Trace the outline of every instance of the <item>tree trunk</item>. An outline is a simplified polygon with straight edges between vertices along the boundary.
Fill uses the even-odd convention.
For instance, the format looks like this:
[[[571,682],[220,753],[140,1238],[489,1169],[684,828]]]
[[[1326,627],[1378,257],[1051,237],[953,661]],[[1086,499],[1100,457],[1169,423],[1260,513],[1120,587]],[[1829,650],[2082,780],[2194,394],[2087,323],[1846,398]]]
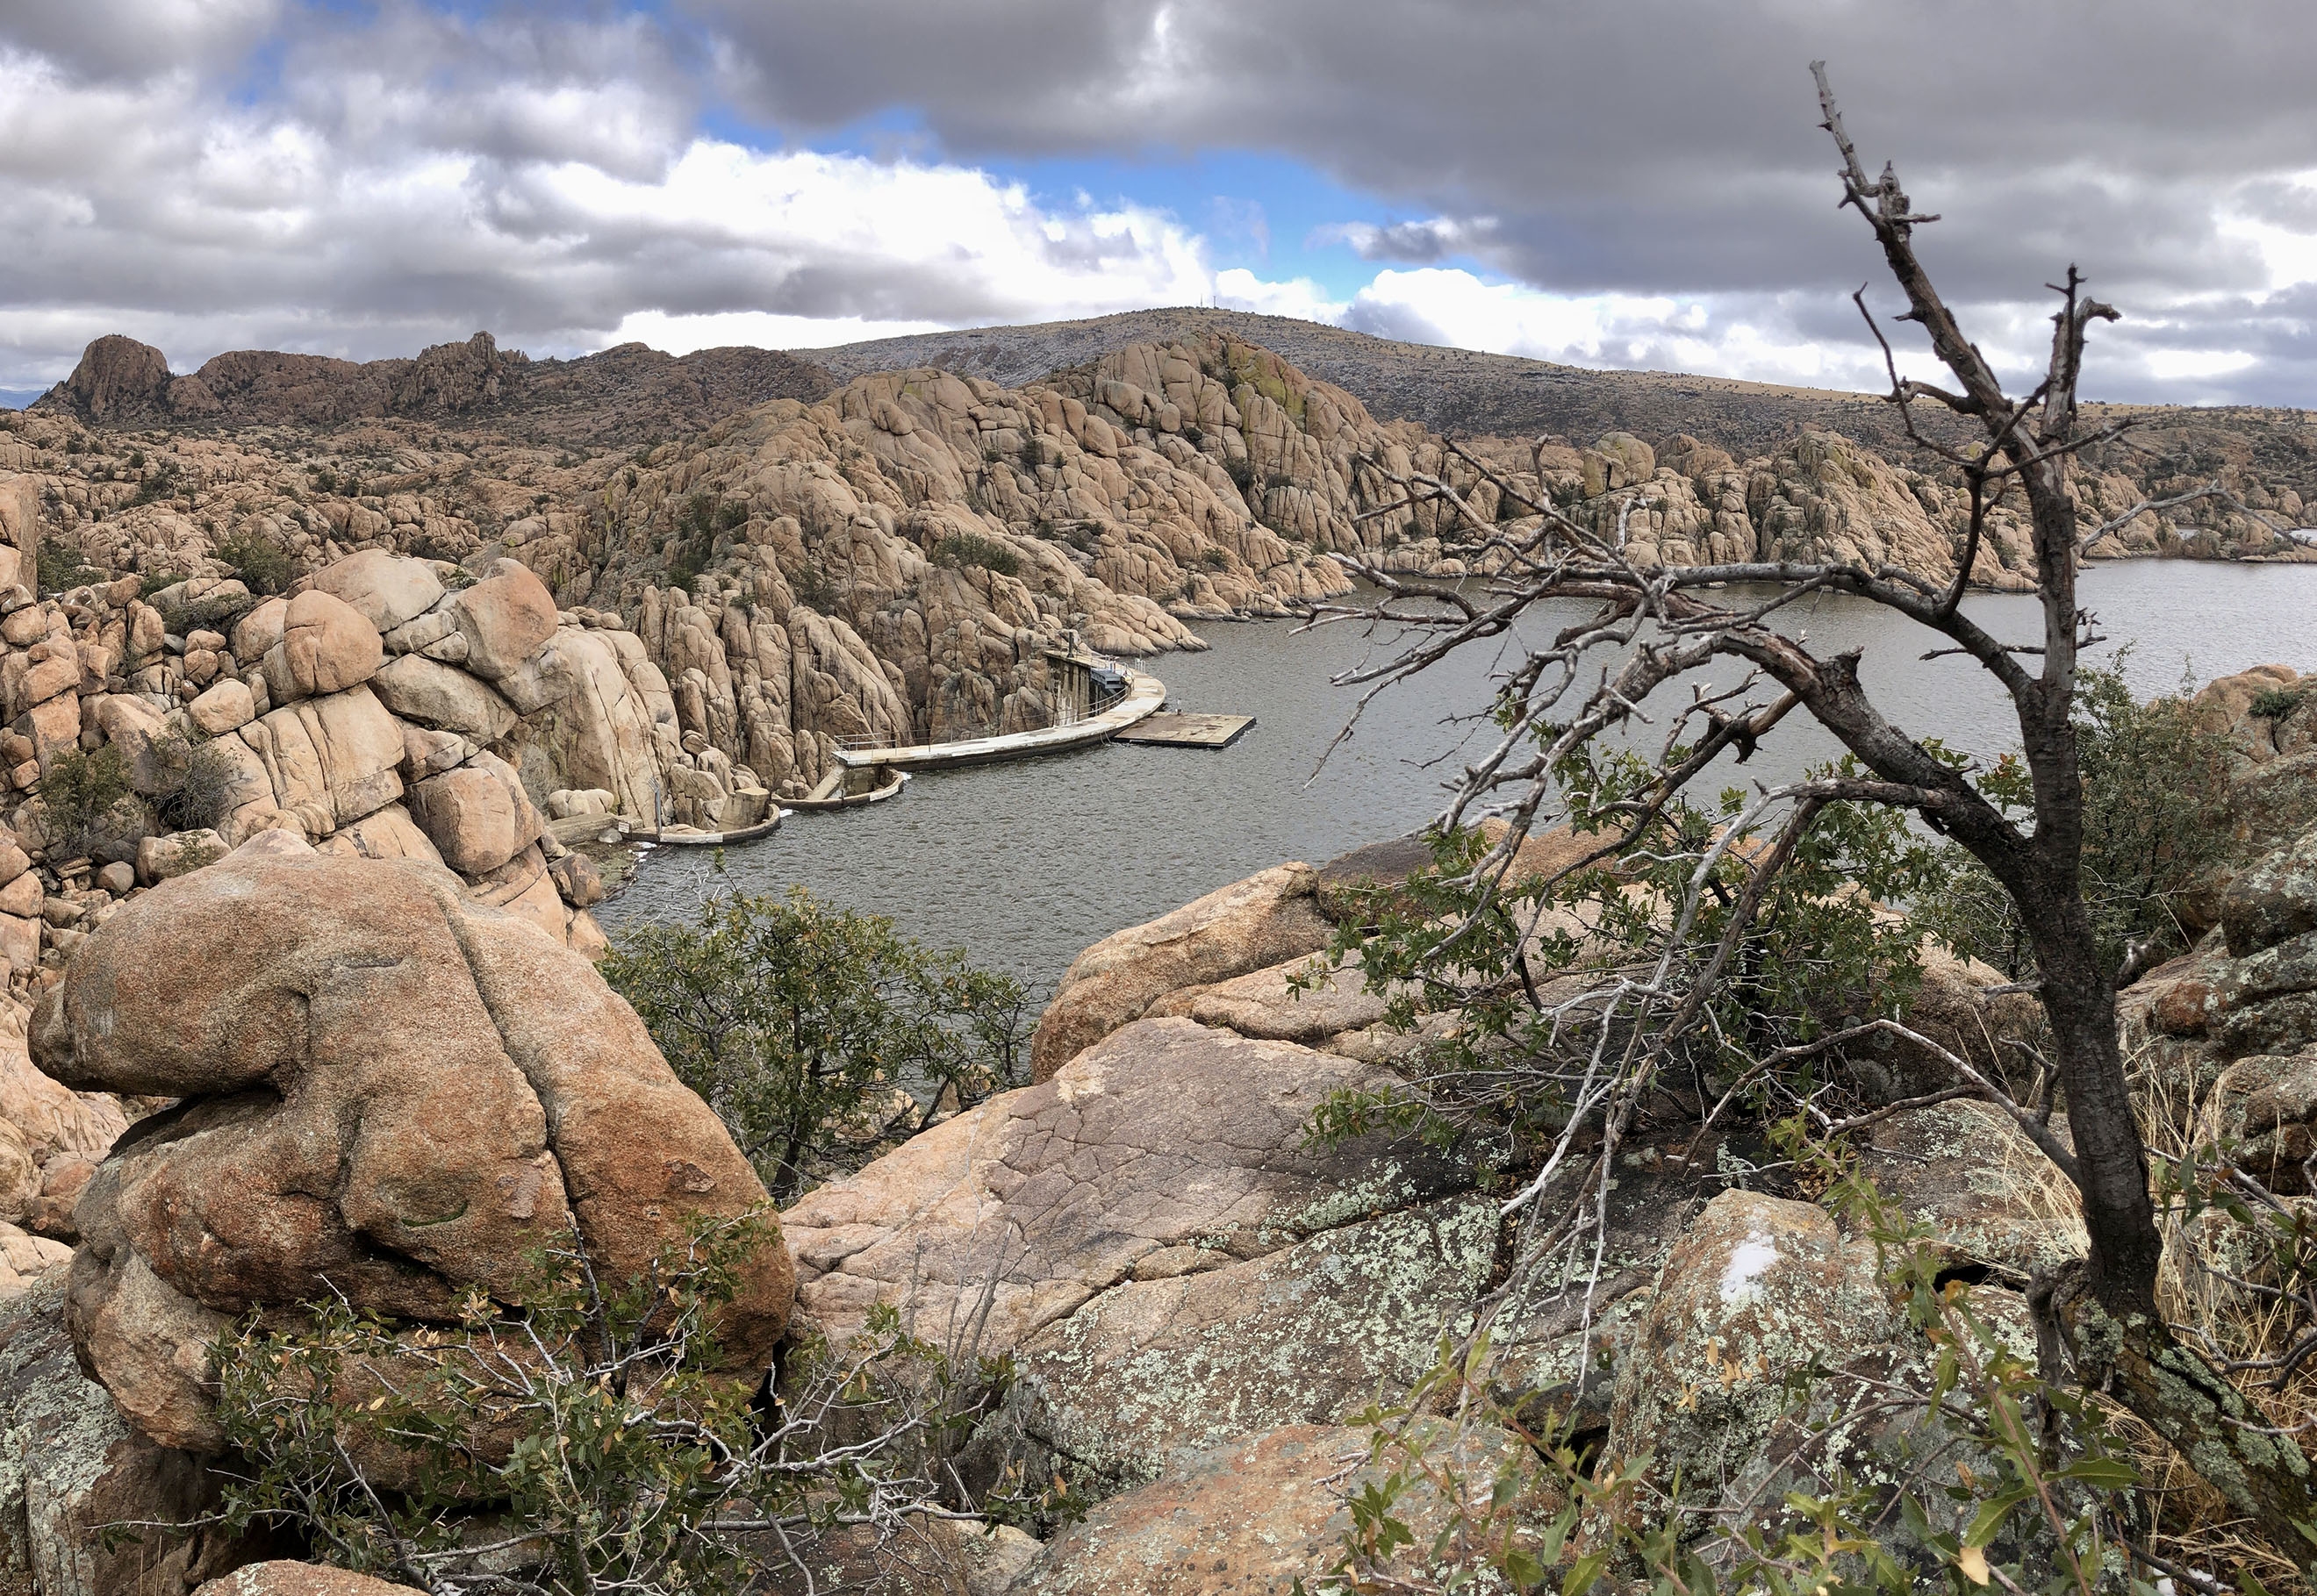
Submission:
[[[2070,892],[2039,906],[2030,923],[2045,930],[2036,948],[2042,1001],[2050,1026],[2080,1175],[2081,1202],[2090,1245],[2087,1284],[2112,1315],[2153,1316],[2162,1244],[2149,1192],[2146,1161],[2121,1056],[2113,983],[2098,959],[2091,922],[2080,893]]]
[[[2112,976],[2098,959],[2091,920],[2080,891],[2051,894],[2030,922],[2047,930],[2036,946],[2042,999],[2051,1026],[2080,1172],[2080,1190],[2090,1246],[2088,1259],[2030,1287],[2041,1341],[2055,1331],[2066,1347],[2078,1383],[2112,1396],[2157,1432],[2279,1553],[2317,1574],[2317,1486],[2309,1460],[2292,1436],[2276,1434],[2225,1375],[2170,1333],[2155,1298],[2163,1246],[2148,1187],[2146,1159],[2122,1062]]]
[[[2091,1288],[2084,1265],[2071,1263],[2031,1284],[2029,1297],[2041,1340],[2054,1332],[2065,1344],[2079,1383],[2111,1395],[2162,1437],[2200,1477],[2222,1493],[2232,1512],[2252,1520],[2260,1537],[2309,1575],[2317,1578],[2317,1481],[2309,1460],[2292,1436],[2276,1433],[2226,1376],[2174,1337],[2154,1313],[2113,1314]]]

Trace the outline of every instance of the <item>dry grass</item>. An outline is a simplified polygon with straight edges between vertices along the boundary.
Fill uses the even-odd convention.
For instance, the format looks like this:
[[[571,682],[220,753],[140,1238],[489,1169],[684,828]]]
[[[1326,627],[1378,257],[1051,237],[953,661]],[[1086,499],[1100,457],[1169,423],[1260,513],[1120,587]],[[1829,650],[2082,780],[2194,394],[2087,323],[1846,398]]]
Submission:
[[[2110,1404],[2114,1430],[2129,1441],[2143,1478],[2152,1483],[2144,1499],[2153,1549],[2162,1556],[2237,1585],[2249,1572],[2272,1592],[2313,1596],[2313,1588],[2292,1564],[2251,1537],[2215,1491],[2195,1474],[2169,1445],[2130,1413]],[[2204,1270],[2176,1211],[2162,1217],[2166,1262],[2159,1287],[2160,1306],[2173,1323],[2203,1333],[2232,1360],[2277,1357],[2308,1325],[2292,1307],[2239,1290]],[[2143,1134],[2152,1162],[2176,1164],[2196,1146],[2200,1103],[2180,1072],[2153,1067],[2144,1047],[2130,1058]],[[2241,1386],[2271,1425],[2301,1431],[2304,1448],[2317,1439],[2317,1377],[2304,1369],[2280,1389],[2258,1372],[2241,1378]],[[2233,1222],[2208,1209],[2208,1217],[2224,1226]]]

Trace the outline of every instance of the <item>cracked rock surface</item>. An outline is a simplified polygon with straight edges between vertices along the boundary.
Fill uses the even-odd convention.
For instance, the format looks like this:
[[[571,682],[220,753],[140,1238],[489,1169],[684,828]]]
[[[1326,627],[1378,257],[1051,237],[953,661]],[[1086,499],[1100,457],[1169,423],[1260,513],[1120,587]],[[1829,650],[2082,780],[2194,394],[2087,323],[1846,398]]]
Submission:
[[[929,1339],[973,1338],[987,1356],[1009,1351],[1141,1271],[1179,1273],[1205,1262],[1262,1258],[1349,1223],[1454,1193],[1470,1181],[1463,1164],[1415,1145],[1364,1137],[1327,1151],[1304,1146],[1307,1113],[1331,1090],[1384,1084],[1384,1071],[1292,1044],[1251,1040],[1176,1018],[1134,1021],[1075,1057],[1048,1082],[1003,1094],[924,1134],[853,1176],[809,1194],[783,1217],[798,1266],[799,1305],[835,1337],[850,1333],[876,1303],[896,1304]]]
[[[1202,1596],[1207,1592],[1284,1591],[1296,1577],[1309,1578],[1337,1555],[1351,1518],[1340,1497],[1376,1476],[1362,1469],[1370,1444],[1366,1431],[1301,1423],[1189,1454],[1167,1477],[1098,1503],[1084,1520],[1051,1540],[1008,1590],[1016,1596],[1102,1596],[1132,1591],[1144,1596]],[[1417,1547],[1426,1547],[1446,1522],[1445,1503],[1421,1484],[1394,1507],[1413,1530]],[[1456,1454],[1457,1462],[1484,1482],[1512,1438],[1498,1431],[1473,1436]]]
[[[1173,1279],[1131,1281],[1105,1293],[1019,1347],[1006,1422],[1026,1440],[1114,1485],[1149,1482],[1199,1448],[1293,1423],[1337,1422],[1381,1395],[1405,1391],[1433,1363],[1441,1333],[1469,1329],[1471,1305],[1489,1278],[1498,1232],[1494,1202],[1466,1195],[1326,1232],[1275,1253]]]

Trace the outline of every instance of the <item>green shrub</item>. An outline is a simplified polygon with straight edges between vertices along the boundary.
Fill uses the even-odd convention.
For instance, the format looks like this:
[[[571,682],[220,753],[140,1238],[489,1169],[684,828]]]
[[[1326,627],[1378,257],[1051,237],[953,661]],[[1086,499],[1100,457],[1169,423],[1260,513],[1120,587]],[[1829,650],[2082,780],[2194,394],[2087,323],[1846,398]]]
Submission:
[[[974,532],[956,532],[942,538],[930,555],[934,564],[950,568],[981,568],[1009,576],[1017,576],[1021,569],[1020,557],[1006,544]]]
[[[2293,688],[2264,690],[2255,694],[2249,707],[2249,713],[2255,718],[2272,719],[2283,718],[2293,713],[2308,697],[2310,690],[2305,684]]]
[[[40,791],[47,805],[47,850],[52,860],[85,856],[103,840],[136,835],[140,817],[136,813],[130,773],[120,750],[108,743],[92,753],[75,748],[57,755],[40,779]]]
[[[296,578],[296,566],[287,551],[271,539],[252,531],[245,530],[233,533],[215,546],[215,557],[230,567],[254,595],[269,596],[280,593]]]
[[[965,1501],[953,1461],[979,1420],[1002,1400],[1012,1374],[1007,1364],[911,1337],[891,1306],[872,1309],[861,1333],[841,1347],[807,1334],[782,1352],[777,1402],[764,1393],[762,1370],[733,1371],[720,1360],[714,1333],[755,1249],[783,1245],[768,1215],[693,1226],[693,1236],[624,1278],[593,1267],[576,1238],[529,1253],[504,1306],[475,1291],[455,1324],[399,1328],[335,1299],[248,1317],[220,1337],[215,1351],[218,1417],[232,1452],[219,1516],[228,1531],[270,1530],[304,1543],[334,1565],[470,1596],[732,1596],[762,1589],[823,1532],[867,1524],[880,1548],[906,1536],[922,1511],[975,1509],[1008,1520],[1073,1506],[1063,1493],[1003,1489],[980,1504]],[[499,1543],[481,1568],[470,1550],[479,1539]]]
[[[157,770],[157,784],[148,799],[157,827],[166,833],[215,828],[228,812],[230,789],[237,767],[207,734],[169,733],[153,739],[151,753]]]
[[[179,488],[179,469],[174,463],[166,463],[142,482],[130,503],[132,506],[148,504],[174,496]]]
[[[779,1201],[787,1202],[811,1184],[860,1166],[894,1134],[914,1132],[945,1092],[963,1107],[1017,1083],[1025,1057],[1030,1006],[1023,983],[974,968],[959,951],[928,951],[898,932],[890,920],[823,905],[798,888],[780,898],[720,892],[703,904],[693,924],[645,924],[624,936],[600,967],[607,981],[633,1006],[675,1073],[715,1110]],[[896,1091],[909,1089],[918,1104],[897,1114]]]
[[[41,539],[36,553],[35,581],[38,592],[44,594],[59,593],[105,579],[106,574],[88,565],[80,549],[53,533]]]
[[[797,602],[824,615],[835,613],[841,601],[840,587],[817,562],[807,561],[795,571],[787,574],[792,591]]]
[[[690,495],[677,513],[675,534],[666,555],[670,585],[687,589],[709,567],[726,535],[746,524],[749,513],[746,502],[735,500],[718,504],[711,494],[703,490]]]
[[[1650,969],[1669,959],[1667,982],[1684,982],[1728,933],[1735,940],[1690,1024],[1666,1043],[1698,1080],[1759,1078],[1760,1060],[1800,1049],[1777,1080],[1805,1095],[1830,1072],[1809,1047],[1856,1021],[1902,1015],[1921,983],[1921,928],[1878,912],[1878,904],[1920,902],[1945,891],[1953,864],[1896,811],[1871,804],[1828,804],[1747,919],[1738,912],[1755,869],[1747,846],[1713,853],[1714,839],[1740,817],[1748,794],[1731,789],[1712,807],[1677,799],[1655,812],[1621,857],[1570,875],[1547,893],[1539,882],[1473,876],[1490,846],[1478,830],[1430,834],[1433,864],[1396,885],[1339,891],[1334,953],[1360,958],[1368,992],[1389,995],[1385,1023],[1413,1033],[1425,1015],[1456,1012],[1459,1022],[1402,1065],[1404,1084],[1333,1093],[1313,1116],[1313,1130],[1330,1142],[1385,1125],[1418,1130],[1445,1143],[1471,1131],[1505,1170],[1530,1164],[1567,1125],[1597,1020],[1568,1018],[1534,998],[1564,979],[1578,987],[1618,969]],[[1610,847],[1629,821],[1618,799],[1647,779],[1639,755],[1587,748],[1564,757],[1554,774],[1569,799],[1571,832]],[[1680,901],[1707,859],[1713,860],[1686,940],[1677,939],[1662,905]],[[1848,759],[1810,775],[1856,780],[1858,768]],[[1453,960],[1439,958],[1444,925],[1459,927]]]
[[[2119,967],[2131,947],[2180,948],[2189,940],[2180,916],[2184,899],[2226,859],[2232,846],[2232,751],[2226,735],[2200,726],[2182,697],[2135,698],[2117,668],[2086,668],[2079,673],[2074,715],[2084,792],[2081,877],[2085,899],[2094,914],[2101,955]],[[1956,878],[1949,890],[1919,905],[1917,916],[1957,950],[1977,956],[2015,980],[2031,974],[2032,958],[2011,897],[1983,868],[1951,843]],[[1992,796],[2023,807],[2027,799],[2024,766],[2008,755],[1982,785]]]

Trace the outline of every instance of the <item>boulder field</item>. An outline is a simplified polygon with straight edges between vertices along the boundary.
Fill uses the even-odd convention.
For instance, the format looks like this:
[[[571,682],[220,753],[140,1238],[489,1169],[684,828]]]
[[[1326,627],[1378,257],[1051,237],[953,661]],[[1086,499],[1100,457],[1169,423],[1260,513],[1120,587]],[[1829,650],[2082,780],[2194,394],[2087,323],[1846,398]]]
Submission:
[[[278,1315],[333,1292],[416,1333],[456,1320],[470,1292],[505,1301],[532,1249],[575,1244],[611,1278],[633,1278],[702,1223],[765,1209],[765,1189],[706,1105],[676,1081],[636,1018],[583,958],[522,914],[480,902],[443,865],[325,853],[286,828],[270,828],[212,863],[122,903],[42,996],[30,1029],[41,1076],[64,1100],[156,1103],[80,1173],[69,1271],[45,1269],[0,1314],[0,1575],[52,1596],[180,1592],[263,1549],[200,1535],[112,1546],[108,1523],[191,1520],[215,1497],[206,1462],[222,1444],[210,1404],[210,1349],[243,1315]],[[735,1373],[760,1381],[792,1313],[794,1274],[775,1226],[771,1245],[752,1254],[717,1325],[720,1354]]]
[[[15,797],[0,840],[0,950],[17,993],[53,979],[63,957],[134,892],[192,869],[264,831],[282,830],[331,854],[447,864],[477,899],[529,917],[559,941],[594,951],[604,943],[586,908],[601,895],[594,870],[554,868],[568,856],[550,823],[566,816],[624,816],[636,825],[740,825],[764,817],[771,800],[750,772],[685,746],[666,682],[616,619],[559,611],[528,568],[504,559],[479,576],[447,565],[368,550],[300,580],[287,595],[257,601],[236,581],[192,578],[144,595],[135,578],[38,602],[22,584],[0,586],[0,778]],[[43,783],[60,760],[110,757],[141,805],[121,805],[84,841],[66,834]],[[193,830],[166,829],[189,800],[205,809]],[[183,797],[189,759],[204,785],[196,800]]]
[[[1304,1127],[1328,1092],[1385,1086],[1408,1045],[1352,967],[1315,985],[1306,978],[1363,882],[1387,887],[1424,855],[1397,841],[1318,867],[1282,864],[1086,950],[1038,1027],[1033,1082],[956,1115],[792,1205],[725,1328],[735,1370],[761,1375],[786,1337],[847,1334],[881,1306],[959,1358],[1006,1358],[1014,1380],[953,1460],[969,1493],[1015,1468],[1065,1477],[1091,1507],[1049,1537],[927,1531],[930,1561],[888,1563],[846,1531],[804,1553],[809,1566],[889,1592],[1257,1590],[1316,1569],[1338,1546],[1368,1463],[1361,1412],[1405,1390],[1488,1304],[1501,1404],[1616,1460],[1648,1458],[1647,1483],[1724,1517],[1780,1531],[1788,1494],[1935,1462],[1951,1482],[1998,1467],[1927,1411],[1875,1395],[1927,1380],[1934,1354],[1889,1294],[1873,1238],[1815,1203],[1763,1190],[1736,1143],[1701,1151],[1642,1125],[1623,1157],[1594,1253],[1531,1259],[1466,1154],[1380,1130],[1323,1146]],[[461,1293],[499,1290],[531,1239],[570,1233],[607,1266],[633,1269],[689,1214],[734,1214],[762,1199],[754,1173],[584,957],[538,919],[481,896],[449,858],[368,858],[280,821],[252,829],[224,856],[123,896],[50,967],[31,1014],[0,1021],[0,1186],[28,1220],[0,1241],[18,1293],[0,1308],[0,1586],[58,1596],[264,1592],[356,1596],[327,1572],[261,1561],[282,1548],[200,1534],[125,1552],[101,1531],[121,1518],[188,1520],[214,1499],[207,1348],[233,1315],[276,1314],[327,1288],[414,1328],[440,1321]],[[2213,923],[2196,949],[2126,994],[2139,1057],[2300,1197],[2317,1146],[2315,851],[2297,831],[2263,843],[2211,892]],[[1981,1103],[1898,1105],[1861,1137],[1857,1158],[1999,1335],[2032,1357],[2025,1283],[2085,1244],[2070,1191],[2009,1120]],[[1911,1019],[1961,1052],[2033,1023],[1983,967],[1933,960]],[[2304,753],[2295,677],[2213,688],[2205,707],[2242,736],[2256,691],[2265,710],[2244,777],[2278,789]],[[291,599],[258,660],[317,688],[368,658]],[[2236,1268],[2198,1233],[2183,1254],[2191,1289],[2222,1291]],[[1804,1409],[1788,1402],[1783,1374],[1814,1359],[1827,1377]],[[1890,1058],[1887,1098],[1919,1096],[1924,1059]],[[1455,1438],[1481,1462],[1519,1443],[1485,1424]],[[1565,841],[1533,839],[1516,871],[1549,868]],[[1432,1526],[1450,1505],[1419,1492],[1408,1511]]]
[[[730,1215],[762,1200],[756,1176],[586,958],[522,913],[482,901],[447,864],[331,852],[283,824],[259,828],[222,858],[128,896],[74,950],[30,1016],[26,1101],[79,1243],[65,1270],[50,1243],[0,1314],[0,1564],[45,1596],[183,1596],[273,1548],[196,1535],[130,1556],[100,1533],[117,1518],[189,1520],[214,1498],[209,1348],[237,1315],[281,1314],[327,1289],[420,1333],[470,1290],[503,1291],[527,1245],[571,1234],[605,1267],[634,1270],[692,1214]],[[1093,1508],[1042,1546],[1019,1536],[935,1536],[944,1586],[836,1536],[810,1556],[883,1589],[1232,1591],[1306,1572],[1338,1542],[1364,1463],[1358,1413],[1413,1382],[1503,1277],[1518,1243],[1464,1155],[1382,1131],[1320,1146],[1303,1127],[1326,1093],[1388,1084],[1392,1051],[1354,970],[1305,996],[1296,982],[1344,901],[1329,887],[1409,868],[1415,851],[1393,845],[1323,869],[1284,865],[1088,950],[1049,1011],[1037,1081],[968,1110],[792,1205],[723,1329],[735,1372],[765,1371],[783,1334],[847,1334],[879,1304],[958,1356],[1009,1359],[1014,1382],[955,1458],[959,1480],[980,1492],[1012,1467],[1067,1476]],[[1737,1502],[1774,1455],[1783,1480],[1805,1479],[1814,1455],[1785,1431],[1775,1370],[1828,1349],[1859,1368],[1914,1355],[1880,1292],[1873,1247],[1812,1205],[1747,1190],[1696,1164],[1640,1157],[1621,1174],[1589,1313],[1589,1259],[1532,1270],[1494,1319],[1506,1400]],[[2016,1179],[1985,1174],[1980,1154],[2011,1133],[1972,1104],[1946,1102],[1887,1120],[1870,1150],[1957,1262],[2007,1280],[2074,1243],[2024,1150]],[[1456,1440],[1483,1458],[1518,1443],[1486,1429]],[[306,1577],[288,1569],[237,1576],[273,1590]],[[1419,1495],[1409,1510],[1434,1523],[1448,1504]],[[1669,1401],[1712,1378],[1713,1403]],[[1720,1289],[1742,1261],[1749,1292]]]
[[[1410,473],[1445,479],[1481,523],[1516,532],[1537,524],[1522,503],[1552,505],[1644,567],[1785,560],[1895,563],[1944,583],[1961,556],[1968,501],[1955,482],[1815,426],[1742,459],[1686,432],[1449,440],[1411,420],[1380,419],[1357,396],[1243,338],[1216,330],[1131,343],[1011,386],[929,366],[792,384],[767,352],[710,351],[679,363],[630,347],[562,369],[477,339],[360,368],[318,357],[242,352],[173,376],[159,352],[121,336],[98,340],[73,377],[29,411],[0,413],[0,538],[21,557],[67,567],[48,584],[216,584],[276,564],[291,579],[369,555],[417,557],[483,579],[505,557],[535,574],[565,622],[557,650],[584,683],[557,716],[526,702],[486,650],[471,671],[509,704],[466,701],[456,731],[515,712],[550,762],[633,685],[674,746],[655,757],[663,790],[691,824],[729,830],[744,790],[801,797],[822,779],[845,740],[936,741],[1042,726],[1055,709],[1044,655],[1069,632],[1114,655],[1198,647],[1200,622],[1284,613],[1351,591],[1344,561],[1448,576],[1495,561],[1444,502],[1401,503]],[[2095,555],[2317,559],[2281,527],[2303,513],[2300,495],[2233,445],[2214,459],[2245,510],[2196,508],[2192,526],[2146,512],[2100,539]],[[68,616],[74,643],[30,659],[13,723],[101,645],[143,668],[170,655],[196,690],[258,667],[192,613],[142,632],[105,614]],[[579,392],[578,365],[601,373],[658,361],[686,393],[684,424],[652,431],[657,404],[550,441],[515,393]],[[2086,513],[2104,519],[2196,484],[2125,450],[2089,461],[2077,486]],[[1999,506],[1967,575],[1984,588],[2020,589],[2033,563],[2017,518]],[[438,618],[373,616],[393,653],[446,659]],[[360,665],[357,649],[315,676],[303,644],[276,671],[313,693]],[[44,746],[80,734],[59,706],[18,733]],[[399,689],[452,713],[420,668]],[[559,785],[606,789],[612,766],[602,761]]]

